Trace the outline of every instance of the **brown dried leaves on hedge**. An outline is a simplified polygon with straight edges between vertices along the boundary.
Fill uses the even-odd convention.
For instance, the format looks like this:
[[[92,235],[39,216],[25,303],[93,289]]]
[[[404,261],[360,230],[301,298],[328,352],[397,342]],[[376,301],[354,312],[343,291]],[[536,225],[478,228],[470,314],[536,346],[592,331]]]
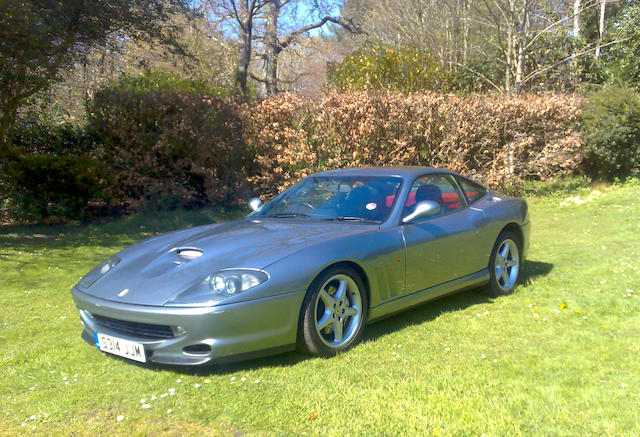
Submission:
[[[407,94],[393,93],[346,92],[338,94],[327,94],[317,102],[303,103],[294,95],[284,94],[262,102],[256,106],[245,108],[248,129],[244,138],[255,154],[255,164],[249,180],[263,194],[274,194],[302,176],[325,169],[366,166],[418,165],[448,168],[481,179],[490,186],[499,187],[523,179],[545,179],[577,171],[582,159],[582,141],[576,130],[580,111],[580,100],[572,96],[547,94],[515,97],[493,96],[463,96],[428,93]]]

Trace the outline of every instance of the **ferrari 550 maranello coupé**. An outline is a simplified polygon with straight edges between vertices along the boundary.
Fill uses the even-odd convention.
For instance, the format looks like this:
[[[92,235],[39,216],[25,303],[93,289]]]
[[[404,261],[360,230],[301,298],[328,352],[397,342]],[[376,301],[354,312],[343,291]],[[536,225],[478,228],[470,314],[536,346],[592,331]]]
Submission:
[[[136,244],[107,259],[81,279],[71,291],[83,325],[82,338],[100,350],[142,362],[188,365],[222,362],[297,348],[311,354],[328,357],[357,344],[367,323],[451,293],[483,286],[494,295],[510,293],[515,287],[529,243],[530,224],[526,202],[489,189],[457,173],[440,169],[410,167],[335,170],[308,176],[264,205],[257,198],[249,202],[255,211],[240,220],[171,232]]]

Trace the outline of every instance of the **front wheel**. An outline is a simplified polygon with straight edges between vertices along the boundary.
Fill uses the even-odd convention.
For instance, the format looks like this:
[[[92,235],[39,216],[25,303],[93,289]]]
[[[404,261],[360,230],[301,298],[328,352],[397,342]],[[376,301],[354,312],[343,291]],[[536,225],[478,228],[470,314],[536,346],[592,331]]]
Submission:
[[[339,266],[326,270],[314,280],[307,293],[302,305],[298,336],[299,347],[304,351],[314,355],[328,357],[345,350],[357,343],[361,336],[366,320],[368,305],[367,295],[362,279],[352,268],[345,266]]]
[[[506,231],[500,234],[492,250],[489,267],[490,276],[489,293],[494,296],[510,294],[516,286],[519,277],[521,265],[519,238],[511,232]]]

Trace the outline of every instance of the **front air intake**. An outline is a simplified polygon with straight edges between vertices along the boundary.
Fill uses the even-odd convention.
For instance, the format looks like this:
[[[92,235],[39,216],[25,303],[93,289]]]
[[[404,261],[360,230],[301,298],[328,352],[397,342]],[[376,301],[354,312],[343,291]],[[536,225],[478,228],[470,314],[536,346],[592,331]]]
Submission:
[[[94,314],[91,315],[98,325],[106,328],[116,333],[125,335],[131,337],[142,339],[155,340],[161,340],[174,338],[175,336],[170,326],[164,325],[149,324],[122,320],[115,319]]]

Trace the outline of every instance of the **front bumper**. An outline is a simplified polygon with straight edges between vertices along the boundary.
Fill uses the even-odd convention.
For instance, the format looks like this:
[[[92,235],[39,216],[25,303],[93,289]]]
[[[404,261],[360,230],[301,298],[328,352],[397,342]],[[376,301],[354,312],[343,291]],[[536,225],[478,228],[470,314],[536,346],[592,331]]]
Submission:
[[[74,287],[71,292],[83,325],[82,339],[95,346],[94,333],[98,332],[143,344],[148,362],[183,365],[196,365],[227,361],[233,357],[248,357],[263,351],[292,349],[296,342],[298,320],[305,291],[294,292],[267,298],[219,306],[191,308],[150,306],[126,304],[96,298]],[[172,338],[148,338],[105,326],[96,315],[116,320],[144,324],[169,326],[173,332]]]

